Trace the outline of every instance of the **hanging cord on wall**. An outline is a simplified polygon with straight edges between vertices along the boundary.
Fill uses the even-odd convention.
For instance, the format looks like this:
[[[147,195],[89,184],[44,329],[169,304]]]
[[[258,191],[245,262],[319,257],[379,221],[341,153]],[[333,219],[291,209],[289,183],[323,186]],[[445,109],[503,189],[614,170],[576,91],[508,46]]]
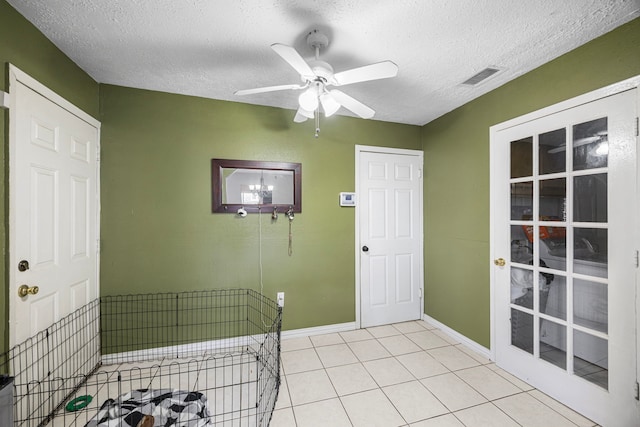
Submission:
[[[262,249],[262,223],[261,219],[262,215],[260,206],[258,206],[258,212],[259,234],[259,275],[260,293],[263,294],[264,285],[263,284],[263,272]]]
[[[289,220],[289,225],[288,246],[288,255],[291,256],[292,254],[292,223],[294,218],[294,214],[293,207],[290,206],[286,213],[286,215]]]
[[[258,212],[259,234],[259,273],[260,295],[264,296],[263,271],[262,248],[262,213],[261,208],[262,207],[258,206]],[[262,323],[265,328],[269,328],[269,327],[264,320],[264,316],[263,309],[264,300],[265,299],[261,298],[260,307],[260,316]]]
[[[293,251],[292,250],[292,219],[290,219],[289,222],[289,226],[288,245],[288,255],[291,256]]]

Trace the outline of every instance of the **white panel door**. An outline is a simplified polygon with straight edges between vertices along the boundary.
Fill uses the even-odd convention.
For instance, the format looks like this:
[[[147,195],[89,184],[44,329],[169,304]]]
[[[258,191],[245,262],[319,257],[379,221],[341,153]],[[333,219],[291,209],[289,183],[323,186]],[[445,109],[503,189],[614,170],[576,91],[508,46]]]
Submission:
[[[361,151],[358,160],[358,196],[360,279],[360,301],[361,327],[365,327],[419,319],[422,315],[422,186],[421,170],[423,165],[422,153],[410,154],[398,154]]]
[[[10,345],[20,343],[98,296],[98,260],[97,247],[98,225],[98,130],[95,123],[90,124],[24,84],[16,78],[11,88],[13,103],[11,111],[12,129],[10,155],[11,169],[10,174]],[[24,285],[34,293],[20,296],[19,289]]]
[[[551,113],[547,112],[492,133],[492,204],[494,272],[495,354],[498,365],[602,425],[609,426],[640,426],[640,407],[636,398],[636,293],[638,211],[636,114],[637,88]]]

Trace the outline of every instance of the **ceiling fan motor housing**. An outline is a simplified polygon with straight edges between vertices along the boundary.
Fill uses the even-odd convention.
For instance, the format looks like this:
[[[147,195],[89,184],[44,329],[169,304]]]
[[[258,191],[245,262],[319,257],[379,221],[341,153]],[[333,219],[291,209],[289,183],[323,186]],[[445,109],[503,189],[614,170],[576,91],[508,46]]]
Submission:
[[[333,76],[333,70],[332,66],[328,63],[324,61],[318,60],[307,61],[310,67],[316,76],[321,78],[325,83],[330,82]]]

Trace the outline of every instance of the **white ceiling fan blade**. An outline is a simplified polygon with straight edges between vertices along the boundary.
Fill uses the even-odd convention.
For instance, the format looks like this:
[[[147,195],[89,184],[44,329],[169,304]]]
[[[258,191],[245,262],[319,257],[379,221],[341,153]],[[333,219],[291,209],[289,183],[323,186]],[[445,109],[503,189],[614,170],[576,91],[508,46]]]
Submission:
[[[301,107],[296,111],[296,115],[294,117],[294,122],[299,123],[306,121],[309,118],[314,118],[314,112],[305,110]]]
[[[240,96],[254,94],[269,92],[285,90],[292,90],[301,89],[305,87],[304,85],[291,84],[287,85],[283,85],[273,86],[258,88],[234,91],[234,95],[238,95]]]
[[[314,73],[310,67],[307,63],[294,48],[283,44],[276,43],[271,45],[271,48],[279,55],[297,71],[302,77],[311,78],[315,77]]]
[[[344,93],[336,89],[334,89],[329,92],[336,101],[343,106],[354,113],[362,118],[367,119],[374,117],[375,111],[359,101]]]
[[[398,71],[398,66],[391,61],[384,61],[348,70],[334,74],[333,78],[335,79],[337,85],[343,85],[367,81],[386,78],[395,77]]]

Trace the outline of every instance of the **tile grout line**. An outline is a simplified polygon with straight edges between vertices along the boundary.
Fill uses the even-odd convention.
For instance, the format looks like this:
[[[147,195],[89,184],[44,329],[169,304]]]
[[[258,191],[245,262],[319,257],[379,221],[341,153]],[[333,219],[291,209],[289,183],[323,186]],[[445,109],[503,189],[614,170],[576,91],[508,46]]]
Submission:
[[[373,360],[393,359],[410,374],[413,380],[390,385],[389,386],[409,383],[417,381],[420,386],[424,387],[427,391],[433,395],[436,400],[443,405],[443,407],[449,410],[436,396],[423,385],[417,377],[402,364],[400,360],[397,359],[397,355],[392,354],[383,343],[380,342],[378,337],[373,337],[391,356],[387,358],[375,359]],[[398,408],[390,398],[383,388],[373,376],[361,360],[360,362],[371,377],[387,400],[400,416],[407,427],[410,424]],[[405,333],[399,330],[392,325],[389,325],[399,332],[399,334],[382,337],[380,338],[385,338],[395,336],[403,336],[411,342],[414,342],[408,338]],[[405,353],[409,355],[413,353]],[[418,353],[419,351],[413,352]],[[359,360],[357,354],[356,356]],[[416,422],[422,421],[420,420]]]
[[[453,342],[445,340],[438,333],[434,334],[443,340],[448,344],[427,349],[424,348],[407,336],[407,334],[425,331],[435,333],[433,329],[429,329],[420,325],[423,331],[413,331],[403,332],[396,328],[395,325],[389,325],[399,333],[377,337],[365,328],[370,336],[369,338],[348,341],[338,332],[336,333],[342,342],[322,345],[313,343],[313,340],[309,339],[311,346],[307,348],[313,348],[314,353],[320,362],[322,368],[299,372],[308,372],[322,370],[328,378],[336,397],[337,397],[351,425],[354,425],[352,420],[343,402],[344,397],[376,390],[374,389],[359,391],[340,396],[333,381],[329,375],[327,369],[359,364],[371,378],[377,387],[383,394],[387,400],[405,423],[409,426],[409,423],[386,393],[383,386],[373,376],[364,363],[387,359],[393,359],[404,369],[409,373],[412,379],[398,383],[391,384],[384,387],[389,387],[395,385],[405,384],[416,381],[430,393],[448,412],[421,420],[415,421],[418,422],[451,414],[457,420],[464,425],[463,421],[455,414],[459,412],[490,403],[495,408],[512,420],[518,425],[521,425],[510,415],[499,407],[495,402],[515,396],[523,394],[536,400],[549,410],[560,416],[572,425],[578,425],[565,415],[530,393],[531,391],[538,390],[534,387],[530,389],[526,390],[508,378],[501,375],[493,369],[488,366],[494,362],[485,363],[485,358],[480,359],[475,357],[471,348],[469,352],[461,349],[466,348],[463,343]],[[451,373],[469,387],[488,401],[477,404],[455,411],[452,411],[436,396],[421,381],[412,371],[399,360],[400,356],[419,353],[425,353],[439,363],[444,366],[447,372],[442,373],[425,377],[425,379],[444,375]],[[474,369],[481,367],[486,368],[490,373],[498,376],[519,391],[492,399],[490,399],[459,375],[460,372],[467,370]],[[448,347],[454,348],[473,360],[477,365],[453,370],[443,364],[428,351],[431,350]],[[327,367],[320,356],[317,348],[344,345],[355,356],[356,362],[343,364]],[[353,350],[350,344],[364,341],[374,341],[386,351],[389,355],[384,357],[363,361]],[[390,350],[380,341],[381,339],[396,336],[402,336],[418,347],[418,350],[400,354],[392,354]],[[297,420],[295,416],[295,407],[303,405],[294,405],[292,399],[291,392],[287,386],[291,410],[294,417],[294,421],[297,426]],[[307,402],[304,405],[335,399],[335,397],[324,399],[320,399],[313,402]],[[283,371],[284,380],[286,381],[287,373]],[[570,407],[566,409],[572,411]],[[576,413],[583,417],[580,413]],[[594,426],[597,424],[590,424]]]
[[[478,367],[484,367],[487,369],[485,365],[481,365],[476,367],[464,368],[456,371],[452,371],[453,374],[466,384],[485,398],[487,399],[487,401],[492,403],[498,400],[504,399],[521,394],[526,394],[538,401],[550,410],[559,415],[568,421],[572,424],[576,425],[575,423],[561,413],[557,411],[542,401],[529,394],[529,390],[524,390],[520,387],[512,382],[508,379],[501,376],[500,377],[515,387],[520,391],[503,396],[493,399],[489,398],[458,374],[461,371],[467,370],[474,369]],[[495,373],[495,375],[499,375],[496,371],[490,371]],[[499,408],[500,409],[497,405],[493,405]],[[506,412],[502,411],[507,415]]]
[[[434,394],[423,384],[419,378],[418,378],[397,358],[398,356],[392,354],[390,358],[392,358],[410,374],[414,379],[409,381],[398,383],[393,385],[405,384],[416,381],[422,387],[428,392],[448,411],[447,414],[452,414],[452,411]],[[406,426],[410,424],[402,414],[393,402],[385,392],[382,386],[372,377],[374,381],[390,403],[406,423]],[[411,342],[418,345],[410,339],[404,332],[398,330],[401,335],[406,338]],[[422,350],[411,353],[404,353],[407,354],[411,354],[423,352],[427,352],[419,346],[418,347]],[[363,363],[364,369],[371,374]],[[386,347],[381,343],[382,347],[386,349]],[[436,417],[426,418],[425,420],[430,419]],[[446,366],[444,367],[451,372]],[[415,422],[423,421],[424,420],[419,420]],[[397,336],[396,334],[391,336]],[[375,360],[381,360],[380,358]]]
[[[522,426],[522,424],[521,424],[511,416],[494,403],[494,401],[490,401],[489,403],[495,407],[497,409],[504,414],[510,419],[514,421],[517,425]]]
[[[314,350],[320,362],[323,367],[324,372],[327,377],[340,404],[352,427],[353,427],[353,422],[336,388],[327,371],[327,369],[318,352],[315,345],[311,339]],[[350,348],[345,341],[344,346],[345,344],[349,350]],[[359,362],[358,357],[354,354],[354,355]],[[345,365],[339,365],[342,366],[347,366]],[[295,410],[294,415],[295,417]]]
[[[401,361],[396,358],[399,356],[392,356],[399,364],[405,368],[418,384],[422,387],[429,393],[448,411],[447,413],[423,419],[416,421],[416,423],[419,422],[435,418],[440,416],[444,416],[449,414],[453,414],[449,407],[442,402],[431,390],[422,383],[420,379],[416,377],[416,375],[404,366]],[[400,331],[402,336],[406,338],[411,342],[415,344],[424,352],[430,354],[407,336],[405,332]],[[402,415],[399,410],[387,395],[387,398],[402,417],[405,422],[408,421]],[[453,372],[449,368],[443,365],[451,374]],[[404,353],[407,354],[413,354],[418,352],[412,353]],[[407,422],[407,426],[412,423]],[[381,390],[384,394],[384,391],[381,387]],[[414,333],[413,331],[409,333]],[[435,358],[433,359],[438,361]],[[432,357],[434,356],[428,355]],[[445,347],[447,346],[442,346]],[[403,384],[405,383],[400,383]]]
[[[575,423],[570,419],[554,409],[541,400],[537,398],[533,395],[528,392],[530,391],[526,391],[527,394],[551,410],[557,413],[561,416],[566,419],[571,423],[577,426],[579,425]],[[598,425],[592,421],[593,420],[588,419],[591,423],[591,427]],[[560,402],[557,402],[564,406],[570,410],[574,412],[571,408],[566,407],[565,405]],[[585,416],[576,412],[577,414],[586,419],[587,419]],[[536,390],[540,391],[540,393],[545,394],[539,390],[535,388],[533,389]]]
[[[428,387],[423,384],[421,380],[408,369],[403,365],[401,361],[396,359],[398,363],[406,369],[415,379],[420,385],[420,386],[424,387],[427,392],[431,394],[448,412],[445,414],[438,415],[443,416],[449,414],[453,414],[453,411],[432,392]],[[418,345],[421,349],[424,352],[431,357],[440,364],[440,362],[432,356],[424,349]],[[449,368],[444,365],[441,365],[448,370],[448,373],[454,373]],[[406,338],[413,342],[409,337],[406,337],[406,334],[402,333]],[[425,420],[431,419],[436,417],[426,418]],[[444,375],[447,373],[439,374],[440,375]],[[431,377],[438,376],[439,375],[435,375]],[[423,421],[422,419],[417,422]],[[408,354],[413,354],[412,352]],[[443,347],[450,346],[448,345]],[[396,358],[396,356],[393,357]]]
[[[393,359],[409,373],[413,379],[411,380],[398,383],[391,385],[396,385],[405,384],[416,381],[440,403],[448,412],[439,416],[450,414],[454,413],[435,395],[410,371],[404,365],[397,357],[401,355],[392,355],[389,351],[379,340],[379,338],[374,336],[373,339],[379,343],[390,355],[389,357],[382,357],[382,358],[363,361],[356,355],[356,357],[365,370],[371,377],[379,389],[398,413],[408,426],[409,424],[397,407],[385,392],[383,386],[373,377],[371,373],[363,363],[368,362],[386,359]],[[433,358],[427,351],[418,345],[403,332],[399,330],[392,325],[389,325],[396,329],[399,333],[389,336],[402,336],[418,346],[420,350],[413,352],[401,354],[412,354],[424,352]],[[447,344],[435,348],[454,347],[454,344],[445,341]],[[455,372],[443,365],[448,371],[448,373],[453,373]],[[411,331],[410,333],[423,332],[421,331]],[[429,329],[423,328],[424,331],[430,331]],[[363,393],[361,392],[355,392],[354,394]],[[436,418],[434,416],[426,419]],[[434,376],[444,375],[445,373]],[[381,338],[387,338],[387,336]]]
[[[480,367],[484,367],[484,364],[479,366],[465,368],[451,372],[458,378],[490,402],[504,398],[527,392],[528,391],[522,389],[505,378],[501,377],[502,378],[517,389],[520,391],[512,393],[493,399],[491,399],[485,395],[479,390],[477,389],[470,383],[463,378],[458,373],[462,371],[473,369]],[[496,376],[500,374],[495,373]]]

